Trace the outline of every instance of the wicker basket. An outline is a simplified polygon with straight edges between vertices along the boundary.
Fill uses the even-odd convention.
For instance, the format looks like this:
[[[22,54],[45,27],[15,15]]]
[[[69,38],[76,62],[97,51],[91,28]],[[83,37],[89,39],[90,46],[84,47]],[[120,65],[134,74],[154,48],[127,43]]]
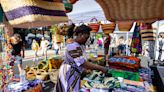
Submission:
[[[113,33],[113,32],[115,29],[116,24],[115,23],[112,23],[108,24],[101,24],[102,29],[105,35],[106,34]]]
[[[132,27],[133,26],[133,22],[119,22],[118,25],[119,31],[130,31],[130,30]]]
[[[59,69],[53,69],[48,71],[50,78],[50,80],[54,83],[58,82],[57,81],[57,77],[59,73]]]
[[[41,69],[39,70],[37,70],[36,75],[36,79],[42,80],[46,80],[46,79],[48,75],[48,74],[45,70]]]
[[[147,41],[152,41],[156,39],[156,30],[152,28],[152,27],[151,23],[146,23],[148,24],[142,24],[141,27],[141,32],[140,30],[142,40]]]
[[[95,18],[93,18],[89,21],[93,23],[88,24],[90,25],[88,26],[92,28],[91,32],[93,33],[97,33],[99,31],[100,25],[98,22],[99,21]],[[95,21],[95,22],[94,23],[94,21]]]
[[[9,23],[15,27],[25,28],[36,27],[49,26],[55,23],[57,23],[64,22],[68,20],[67,16],[65,12],[64,4],[61,2],[55,2],[43,0],[1,0],[0,2],[2,5],[2,7],[9,22]]]

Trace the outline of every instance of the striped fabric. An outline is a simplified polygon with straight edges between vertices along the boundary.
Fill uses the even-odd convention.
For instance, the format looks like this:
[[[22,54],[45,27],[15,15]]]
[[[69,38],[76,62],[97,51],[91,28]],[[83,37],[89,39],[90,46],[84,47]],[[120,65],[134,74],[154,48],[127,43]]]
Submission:
[[[83,68],[81,66],[85,61],[85,59],[83,55],[81,54],[84,52],[82,48],[77,42],[73,42],[73,43],[67,45],[65,56],[65,59],[60,68],[59,73],[59,77],[57,81],[57,83],[54,89],[54,92],[79,92],[80,86],[80,81],[81,73],[83,72]]]
[[[53,0],[1,0],[2,7],[8,20],[10,24],[16,27],[20,27],[27,28],[32,27],[47,26],[51,25],[55,23],[64,22],[68,20],[67,15],[66,15],[64,6],[62,2],[59,2],[59,0],[56,1],[58,2],[53,2]]]
[[[156,30],[152,28],[151,24],[145,24],[141,26],[141,32],[140,30],[141,36],[141,38],[145,41],[151,41],[155,40],[156,36]]]
[[[132,27],[133,26],[133,22],[119,22],[118,25],[119,31],[130,31],[130,30]]]
[[[101,24],[102,29],[105,35],[106,34],[113,33],[113,32],[115,29],[116,24],[115,23],[112,23],[108,24]]]
[[[101,24],[95,23],[91,23],[90,25],[89,23],[89,27],[93,28],[92,29],[92,31],[90,32],[97,33],[98,32],[100,25]]]

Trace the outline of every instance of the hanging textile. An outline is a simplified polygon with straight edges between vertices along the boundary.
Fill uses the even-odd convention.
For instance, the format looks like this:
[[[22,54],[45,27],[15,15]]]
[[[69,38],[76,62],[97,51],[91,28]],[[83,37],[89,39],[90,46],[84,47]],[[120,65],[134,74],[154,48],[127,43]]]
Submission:
[[[4,14],[3,10],[0,4],[0,23],[3,22]]]
[[[27,28],[38,27],[49,26],[56,23],[64,22],[68,21],[68,18],[65,12],[65,8],[63,3],[57,0],[57,2],[50,0],[46,1],[48,0],[1,0],[0,2],[7,18],[10,24],[15,27],[22,28]]]
[[[140,54],[142,51],[141,36],[140,31],[140,26],[138,25],[136,25],[133,33],[131,47],[131,52],[133,53]]]
[[[101,24],[102,29],[105,35],[106,34],[113,33],[115,29],[116,24],[113,22],[109,24]]]
[[[152,41],[156,39],[156,30],[152,28],[152,24],[150,23],[145,23],[141,25],[141,32],[140,30],[141,34],[142,40],[147,41]]]

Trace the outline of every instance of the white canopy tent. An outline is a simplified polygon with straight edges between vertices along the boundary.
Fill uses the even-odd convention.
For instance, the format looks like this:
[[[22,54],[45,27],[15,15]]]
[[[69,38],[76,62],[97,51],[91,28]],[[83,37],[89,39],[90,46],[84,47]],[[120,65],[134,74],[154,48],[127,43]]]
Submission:
[[[71,21],[74,23],[77,23],[78,24],[82,22],[85,23],[91,22],[89,21],[93,18],[95,18],[99,21],[106,20],[105,15],[104,17],[104,13],[102,9],[98,3],[94,0],[80,0],[74,4],[73,7],[73,11],[69,13],[67,13],[68,17],[70,20]]]

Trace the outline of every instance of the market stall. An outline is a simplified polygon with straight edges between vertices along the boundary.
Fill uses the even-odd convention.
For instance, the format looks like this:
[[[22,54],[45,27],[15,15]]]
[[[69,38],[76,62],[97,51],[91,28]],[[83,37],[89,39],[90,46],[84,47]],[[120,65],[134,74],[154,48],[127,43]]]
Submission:
[[[108,73],[104,74],[98,71],[92,71],[88,74],[85,74],[81,80],[81,86],[80,92],[110,92],[108,91],[121,92],[127,91],[134,92],[154,92],[156,91],[151,78],[153,72],[149,68],[141,67],[141,59],[138,58],[140,57],[120,55],[110,57],[106,62],[104,59],[104,55],[100,55],[93,50],[88,52],[87,62],[91,62],[108,68]],[[68,20],[65,12],[71,12],[72,5],[66,0],[64,0],[65,7],[69,10],[65,11],[63,3],[57,0],[56,4],[61,7],[53,7],[52,1],[50,0],[41,1],[41,2],[36,1],[35,4],[31,3],[30,0],[26,2],[21,2],[20,0],[16,3],[15,2],[17,1],[13,0],[8,6],[9,2],[6,0],[1,0],[2,7],[10,24],[14,27],[29,28],[34,27],[47,26]],[[134,21],[142,21],[144,25],[141,30],[142,38],[147,41],[151,41],[150,45],[155,42],[156,37],[155,39],[154,32],[150,26],[153,21],[158,20],[163,18],[163,16],[159,16],[159,12],[149,14],[150,12],[139,11],[138,8],[133,8],[132,5],[139,6],[137,5],[142,5],[142,9],[153,4],[148,3],[147,5],[148,0],[145,1],[144,4],[140,4],[144,2],[136,1],[130,5],[127,3],[120,3],[124,0],[120,0],[116,1],[112,0],[104,1],[100,0],[96,0],[103,8],[106,15],[107,19],[113,21],[112,23],[109,23],[109,25],[101,24],[97,21],[94,23],[90,23],[89,26],[92,27],[92,33],[97,33],[99,28],[102,27],[104,34],[108,34],[113,33],[117,23],[120,30],[129,31]],[[2,88],[2,91],[17,91],[36,92],[45,91],[44,86],[51,86],[49,85],[43,85],[48,81],[52,81],[55,85],[57,77],[59,68],[63,60],[63,57],[53,57],[46,60],[40,61],[37,65],[33,66],[29,66],[25,68],[25,71],[20,73],[20,79],[13,81],[12,78],[12,72],[11,68],[7,62],[3,63],[4,64],[0,69],[0,84]],[[18,8],[25,9],[23,5],[28,5],[25,7],[30,7],[30,5],[34,6],[41,7],[41,8],[32,7],[31,6],[32,11],[24,9],[27,11],[23,16],[18,10]],[[133,49],[134,53],[141,53],[140,49],[134,44]],[[140,39],[138,40],[136,36],[134,36],[133,42],[141,43]],[[127,13],[129,8],[136,10],[136,12]],[[163,8],[162,5],[163,1],[159,0],[159,7]],[[47,9],[50,9],[46,15],[43,11]],[[157,10],[151,8],[157,6],[152,6],[149,10]],[[50,13],[55,11],[59,12],[54,14]],[[155,0],[151,0],[151,3],[155,3]],[[127,9],[125,6],[128,6],[127,12],[123,11]],[[148,26],[143,22],[149,22]],[[145,32],[148,32],[149,34],[145,36]],[[35,10],[39,10],[37,12],[39,15],[36,14]],[[119,21],[131,21],[129,22],[121,22]],[[118,4],[120,7],[114,7]],[[129,17],[131,13],[133,17]],[[17,4],[15,6],[10,4]],[[126,2],[129,2],[129,0],[126,0]],[[57,8],[59,10],[53,10]],[[10,16],[14,14],[16,16]],[[139,30],[135,31],[139,33]],[[61,40],[60,38],[55,40]],[[19,3],[24,3],[22,4],[19,5]],[[0,60],[1,65],[2,60]],[[123,9],[121,6],[124,6]],[[44,10],[41,9],[45,8]],[[151,16],[149,15],[154,14]],[[120,10],[120,12],[117,11]],[[62,34],[60,35],[66,35]],[[132,43],[135,44],[137,43]]]

